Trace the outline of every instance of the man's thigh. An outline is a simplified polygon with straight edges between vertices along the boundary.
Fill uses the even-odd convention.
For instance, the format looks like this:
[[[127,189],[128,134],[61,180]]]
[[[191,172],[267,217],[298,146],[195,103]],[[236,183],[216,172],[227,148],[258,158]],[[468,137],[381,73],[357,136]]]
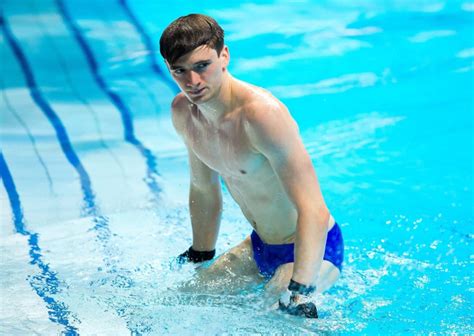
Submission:
[[[265,286],[266,290],[269,294],[278,294],[285,290],[286,290],[292,276],[294,263],[289,263],[280,265],[273,276],[270,280]],[[323,292],[330,288],[337,280],[340,275],[340,270],[327,260],[323,260],[321,266],[318,277],[316,285],[318,292]]]
[[[258,269],[253,258],[253,253],[250,236],[237,245],[221,255],[209,266],[201,266],[197,268],[195,277],[189,281],[181,285],[181,290],[188,292],[203,291],[215,293],[230,293],[242,291],[261,282],[262,280],[258,273]]]
[[[258,274],[258,269],[254,260],[252,246],[250,236],[248,236],[240,243],[221,255],[208,267],[199,268],[198,272],[203,274],[216,275],[241,276],[250,276]]]

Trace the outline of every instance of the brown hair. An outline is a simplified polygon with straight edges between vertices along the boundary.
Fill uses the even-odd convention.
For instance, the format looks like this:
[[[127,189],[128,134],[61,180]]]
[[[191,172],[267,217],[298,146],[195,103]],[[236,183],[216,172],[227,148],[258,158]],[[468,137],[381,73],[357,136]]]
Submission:
[[[169,64],[175,63],[180,57],[202,45],[206,45],[211,48],[216,50],[219,56],[223,48],[224,42],[224,31],[214,19],[208,16],[200,14],[188,14],[190,15],[182,16],[172,22],[163,32],[160,39],[160,52],[163,58],[167,60]]]

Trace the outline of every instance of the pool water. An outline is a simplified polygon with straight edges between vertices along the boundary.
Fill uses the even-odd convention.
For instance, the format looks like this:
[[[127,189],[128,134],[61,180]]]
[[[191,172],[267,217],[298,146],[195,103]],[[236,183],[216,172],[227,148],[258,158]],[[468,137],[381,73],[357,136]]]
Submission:
[[[0,122],[1,131],[0,243],[1,269],[0,334],[196,335],[253,334],[474,334],[473,317],[473,93],[473,25],[474,3],[469,1],[315,1],[165,2],[129,0],[4,0],[0,2],[1,29]],[[287,316],[261,303],[261,283],[233,293],[179,292],[180,283],[191,280],[196,270],[190,264],[178,269],[171,261],[192,243],[187,203],[189,180],[186,151],[170,122],[170,102],[177,91],[156,49],[161,30],[176,17],[193,12],[210,14],[222,24],[231,53],[230,72],[238,78],[266,88],[287,105],[298,124],[304,142],[312,158],[329,208],[342,227],[346,246],[343,275],[332,289],[317,297],[321,319],[309,320]],[[251,229],[236,205],[225,190],[223,219],[216,253],[221,254],[247,236]]]

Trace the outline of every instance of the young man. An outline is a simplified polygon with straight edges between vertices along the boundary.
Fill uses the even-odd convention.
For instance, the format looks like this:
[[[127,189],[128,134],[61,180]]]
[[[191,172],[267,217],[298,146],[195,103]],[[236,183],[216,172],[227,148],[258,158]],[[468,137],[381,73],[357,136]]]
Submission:
[[[324,201],[313,165],[300,137],[298,127],[285,106],[267,91],[232,77],[227,68],[230,60],[229,48],[224,45],[224,32],[214,19],[205,15],[191,14],[177,19],[166,28],[160,39],[160,51],[173,78],[183,91],[174,98],[172,105],[173,124],[188,149],[191,178],[189,200],[193,237],[192,246],[178,258],[182,262],[200,262],[214,258],[222,206],[220,176],[225,183],[230,193],[253,228],[251,235],[238,245],[222,255],[208,268],[215,273],[220,269],[236,277],[253,272],[261,274],[270,279],[266,287],[280,293],[279,307],[290,314],[317,317],[316,305],[311,300],[311,293],[329,288],[339,278],[343,257],[343,243],[340,228],[330,214]]]

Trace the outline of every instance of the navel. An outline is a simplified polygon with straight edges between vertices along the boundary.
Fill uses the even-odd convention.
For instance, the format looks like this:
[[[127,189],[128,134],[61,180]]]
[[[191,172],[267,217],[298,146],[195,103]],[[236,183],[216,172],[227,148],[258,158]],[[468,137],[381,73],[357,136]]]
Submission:
[[[248,173],[244,170],[241,170],[239,171],[243,174],[244,174]]]

